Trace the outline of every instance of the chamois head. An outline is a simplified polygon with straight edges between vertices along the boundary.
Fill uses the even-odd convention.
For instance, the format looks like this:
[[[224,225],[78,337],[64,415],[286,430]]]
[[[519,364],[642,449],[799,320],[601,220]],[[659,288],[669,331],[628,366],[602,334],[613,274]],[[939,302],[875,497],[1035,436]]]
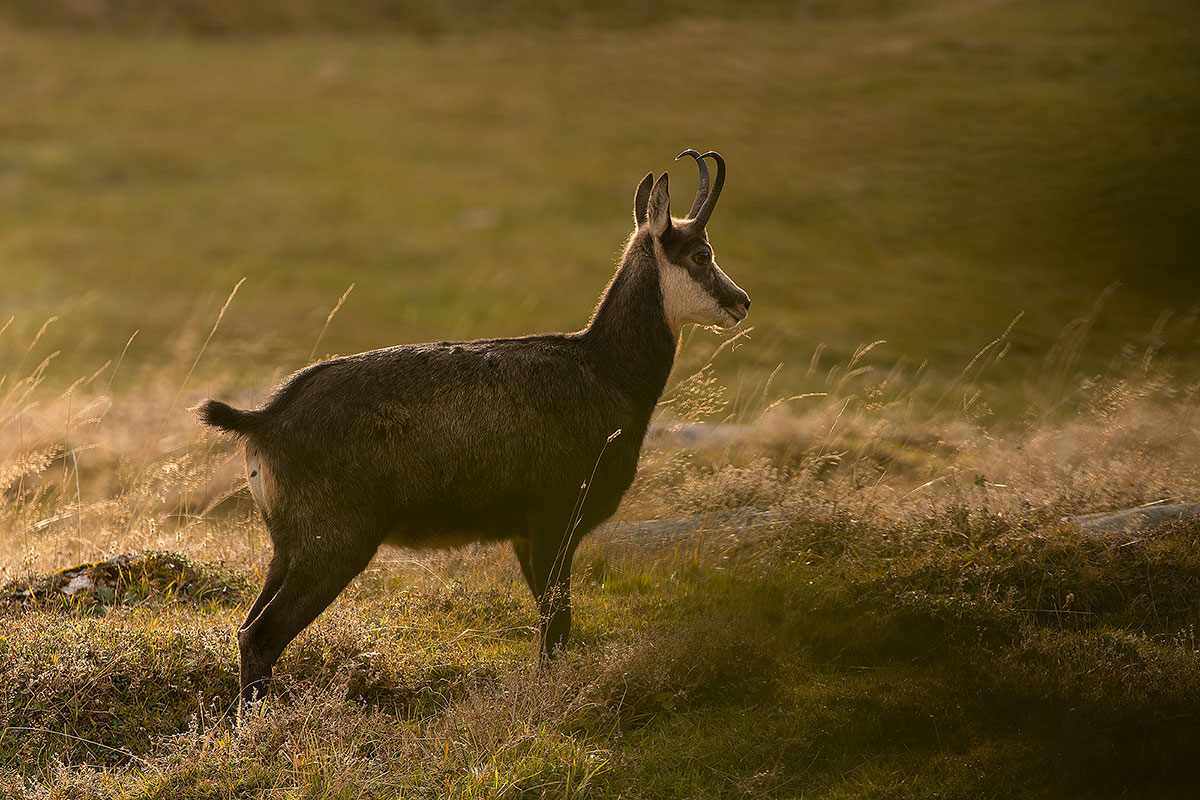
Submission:
[[[658,266],[665,313],[673,334],[678,336],[683,325],[689,323],[725,328],[736,326],[747,315],[750,299],[718,266],[705,229],[724,184],[725,166],[723,158],[716,152],[699,153],[690,149],[675,157],[692,156],[698,164],[700,175],[698,190],[687,217],[680,219],[671,217],[668,174],[664,173],[655,181],[652,173],[645,176],[635,191],[635,223],[651,237]],[[706,158],[712,158],[717,166],[716,179],[710,184]]]

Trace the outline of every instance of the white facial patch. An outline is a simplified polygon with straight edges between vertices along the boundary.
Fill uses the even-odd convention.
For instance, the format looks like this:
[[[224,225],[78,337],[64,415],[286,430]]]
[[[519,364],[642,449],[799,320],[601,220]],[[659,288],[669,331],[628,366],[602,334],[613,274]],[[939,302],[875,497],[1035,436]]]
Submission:
[[[724,326],[733,321],[729,314],[722,309],[716,299],[683,268],[670,262],[656,241],[655,248],[659,266],[660,282],[665,314],[673,335],[678,338],[684,324],[693,323],[707,326],[712,325]]]

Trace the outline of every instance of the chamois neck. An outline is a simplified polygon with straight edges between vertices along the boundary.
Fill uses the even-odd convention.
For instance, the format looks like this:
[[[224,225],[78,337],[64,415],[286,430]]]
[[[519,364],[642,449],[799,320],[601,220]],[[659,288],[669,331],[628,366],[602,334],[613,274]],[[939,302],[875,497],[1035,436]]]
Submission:
[[[589,324],[582,333],[598,363],[611,367],[611,376],[640,402],[648,401],[651,409],[661,395],[672,367],[678,343],[670,328],[665,314],[657,264],[649,236],[643,231],[641,235],[635,233],[625,249],[620,266],[604,292]]]

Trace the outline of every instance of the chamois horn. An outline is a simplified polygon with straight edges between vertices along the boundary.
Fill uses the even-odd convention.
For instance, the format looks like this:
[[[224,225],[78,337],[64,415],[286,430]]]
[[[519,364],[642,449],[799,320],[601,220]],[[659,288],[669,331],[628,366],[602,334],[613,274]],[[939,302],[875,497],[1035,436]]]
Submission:
[[[677,155],[676,160],[686,155],[692,156],[697,162],[700,174],[699,185],[692,207],[687,216],[688,219],[698,219],[702,225],[706,224],[711,215],[723,186],[725,173],[725,162],[718,152],[710,151],[702,154],[692,149],[688,149]],[[715,181],[710,185],[708,168],[704,159],[712,157],[717,165],[717,173]]]
[[[709,185],[709,174],[707,166],[700,153],[693,149],[688,149],[676,156],[675,161],[689,155],[696,159],[699,169],[699,182],[694,201],[690,210],[686,216],[687,219],[694,218],[708,193]]]

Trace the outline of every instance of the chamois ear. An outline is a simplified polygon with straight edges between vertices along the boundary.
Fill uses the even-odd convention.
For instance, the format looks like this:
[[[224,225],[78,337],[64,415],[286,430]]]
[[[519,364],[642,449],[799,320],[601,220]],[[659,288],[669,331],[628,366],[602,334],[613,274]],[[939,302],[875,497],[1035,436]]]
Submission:
[[[634,210],[635,226],[639,227],[647,222],[647,210],[649,198],[653,182],[653,173],[648,173],[639,184],[635,192],[635,201]]]
[[[650,193],[647,211],[648,223],[654,236],[660,237],[671,227],[669,186],[667,173],[663,173],[655,183]]]

